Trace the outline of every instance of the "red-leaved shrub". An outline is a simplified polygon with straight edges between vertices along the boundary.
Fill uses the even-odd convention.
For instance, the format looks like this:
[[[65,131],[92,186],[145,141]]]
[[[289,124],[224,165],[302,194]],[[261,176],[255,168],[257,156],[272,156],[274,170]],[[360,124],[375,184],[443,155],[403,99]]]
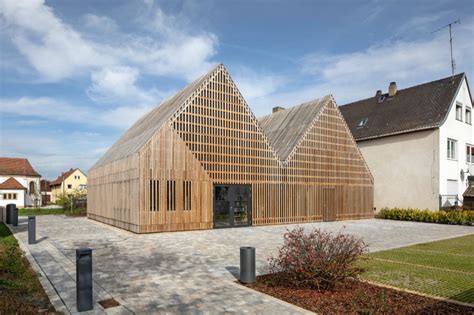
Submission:
[[[284,245],[279,249],[278,256],[269,258],[269,268],[271,273],[274,274],[278,285],[288,285],[296,287],[311,288],[319,290],[331,290],[349,278],[356,278],[362,270],[354,265],[355,261],[366,251],[367,247],[362,240],[353,236],[341,233],[335,234],[316,229],[306,234],[302,227],[298,227],[284,234]]]

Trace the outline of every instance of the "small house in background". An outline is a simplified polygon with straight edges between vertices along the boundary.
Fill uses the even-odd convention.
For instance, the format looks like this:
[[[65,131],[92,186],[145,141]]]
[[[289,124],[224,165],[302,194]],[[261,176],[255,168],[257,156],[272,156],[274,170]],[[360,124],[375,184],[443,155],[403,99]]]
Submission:
[[[40,185],[40,181],[41,175],[35,171],[27,159],[23,158],[12,158],[0,157],[0,206],[5,206],[6,204],[13,203],[17,205],[17,207],[28,207],[32,206],[36,207],[41,206]]]
[[[47,180],[44,179],[40,181],[40,190],[42,202],[42,205],[46,205],[50,203],[51,203],[51,188],[50,186],[51,182]]]
[[[374,177],[375,185],[375,207],[379,209],[385,207],[417,208],[435,210],[463,206],[463,193],[467,186],[467,174],[474,175],[474,129],[472,123],[472,99],[466,75],[463,73],[438,80],[399,90],[395,82],[390,83],[387,94],[379,90],[372,97],[339,107]]]
[[[65,172],[61,173],[54,181],[50,182],[51,194],[51,202],[53,203],[57,202],[58,197],[63,194],[69,194],[75,191],[80,190],[86,192],[87,190],[87,176],[78,168],[72,168]]]

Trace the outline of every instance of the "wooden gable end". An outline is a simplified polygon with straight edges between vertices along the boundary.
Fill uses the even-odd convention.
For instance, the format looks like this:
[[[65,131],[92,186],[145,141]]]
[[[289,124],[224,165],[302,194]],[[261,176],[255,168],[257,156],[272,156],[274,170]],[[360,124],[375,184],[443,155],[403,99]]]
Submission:
[[[279,174],[280,164],[258,124],[257,120],[228,74],[224,67],[219,67],[216,74],[210,81],[207,87],[201,91],[191,103],[177,116],[172,125],[194,155],[200,162],[212,180],[222,183],[238,183],[252,181],[273,181],[277,183],[280,179]]]
[[[193,155],[187,146],[170,126],[166,123],[140,151],[140,232],[144,233],[149,232],[212,228],[212,190],[212,182],[200,163]]]

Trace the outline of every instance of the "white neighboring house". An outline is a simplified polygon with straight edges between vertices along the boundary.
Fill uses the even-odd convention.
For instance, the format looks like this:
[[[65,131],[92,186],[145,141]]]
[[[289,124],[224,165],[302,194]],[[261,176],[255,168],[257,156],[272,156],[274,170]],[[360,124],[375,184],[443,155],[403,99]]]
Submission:
[[[405,89],[398,90],[395,82],[390,83],[388,93],[377,92],[374,97],[341,106],[340,109],[374,177],[374,204],[377,210],[386,207],[417,208],[435,210],[456,205],[462,205],[462,196],[468,185],[467,176],[474,175],[474,130],[472,124],[472,99],[466,75],[463,73]]]
[[[21,158],[10,158],[0,157],[0,206],[4,206],[10,203],[14,203],[18,208],[32,206],[41,206],[40,183],[41,175],[35,171],[27,159]]]

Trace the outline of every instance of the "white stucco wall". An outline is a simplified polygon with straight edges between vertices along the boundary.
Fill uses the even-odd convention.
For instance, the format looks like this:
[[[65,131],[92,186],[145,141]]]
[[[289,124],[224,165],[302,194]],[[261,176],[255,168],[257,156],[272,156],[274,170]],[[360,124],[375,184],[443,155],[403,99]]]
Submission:
[[[41,205],[40,186],[40,177],[24,176],[19,176],[15,175],[11,176],[5,175],[0,175],[0,183],[4,183],[3,182],[11,177],[15,178],[17,181],[27,189],[27,192],[23,200],[24,200],[24,205],[27,206],[33,206],[34,204],[35,198],[39,204],[39,206]],[[36,194],[31,194],[29,190],[30,186],[30,182],[34,182],[35,184],[36,190],[35,188]]]
[[[6,205],[11,203],[15,204],[17,208],[21,208],[25,206],[25,190],[0,190],[0,206],[1,206],[5,207]],[[17,199],[5,200],[3,198],[3,194],[6,193],[16,193],[17,195]]]
[[[440,128],[440,140],[439,144],[440,162],[440,177],[439,186],[440,194],[444,195],[448,194],[448,180],[457,180],[457,195],[462,202],[462,195],[467,186],[467,174],[462,179],[461,170],[467,171],[469,165],[466,160],[466,144],[474,145],[474,131],[473,127],[465,122],[465,110],[467,105],[471,110],[471,119],[472,117],[472,104],[467,85],[466,80],[464,80],[453,103],[450,111],[445,121]],[[447,138],[457,140],[457,160],[451,160],[447,158]],[[456,101],[463,105],[463,121],[456,120]]]
[[[437,210],[439,202],[439,144],[439,132],[437,128],[432,130],[422,131],[358,142],[359,147],[374,177],[374,206],[379,210],[384,207],[416,208]]]

